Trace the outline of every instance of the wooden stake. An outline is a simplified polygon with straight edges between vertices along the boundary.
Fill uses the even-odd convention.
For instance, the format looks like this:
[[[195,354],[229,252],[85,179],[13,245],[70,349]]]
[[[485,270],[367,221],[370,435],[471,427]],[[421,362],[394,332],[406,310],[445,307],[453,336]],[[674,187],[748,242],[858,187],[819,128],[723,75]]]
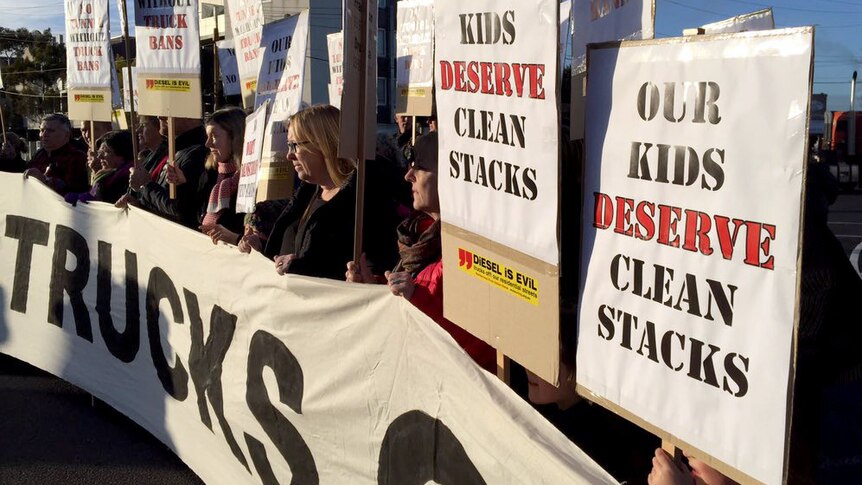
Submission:
[[[6,132],[5,125],[5,121],[2,108],[2,105],[0,105],[0,129],[2,129],[3,142],[4,144],[8,142]]]
[[[497,377],[506,384],[509,385],[511,378],[510,359],[503,354],[499,349],[497,352]]]
[[[168,164],[171,166],[175,166],[175,139],[174,118],[170,115],[167,120],[168,124]],[[172,200],[176,199],[176,184],[170,182],[169,187],[169,198]]]
[[[365,150],[366,82],[368,39],[368,13],[369,3],[365,2],[366,7],[363,11],[361,25],[362,39],[360,43],[360,49],[361,59],[359,67],[359,89],[360,97],[359,101],[360,121],[357,132],[359,137],[358,146],[356,189],[353,260],[357,266],[361,260],[363,241],[364,202],[365,180]]]
[[[412,127],[411,142],[411,146],[415,146],[416,140],[416,115],[412,116]]]
[[[668,453],[672,457],[674,461],[681,462],[683,456],[682,454],[682,450],[678,448],[673,444],[669,441],[665,440],[662,440],[662,449]]]
[[[130,50],[130,43],[128,29],[128,21],[126,0],[120,0],[121,12],[123,19],[124,32],[123,30],[124,45],[126,56],[126,77],[128,78],[129,94],[130,122],[130,131],[132,135],[132,141],[134,164],[136,168],[140,168],[138,157],[139,148],[136,130],[137,130],[137,125],[136,108],[134,104],[134,84],[136,81],[132,76],[132,67],[129,61],[131,57]]]
[[[217,42],[219,38],[218,21],[218,17],[215,11],[215,6],[213,6],[213,11],[215,23],[213,34],[213,41],[212,50],[214,67],[213,72],[213,109],[215,110],[219,109],[219,95],[221,79],[220,78],[220,62],[218,54]]]
[[[90,149],[91,150],[95,152],[96,151],[95,142],[95,121],[91,119],[90,122],[90,126],[89,139],[88,141]]]

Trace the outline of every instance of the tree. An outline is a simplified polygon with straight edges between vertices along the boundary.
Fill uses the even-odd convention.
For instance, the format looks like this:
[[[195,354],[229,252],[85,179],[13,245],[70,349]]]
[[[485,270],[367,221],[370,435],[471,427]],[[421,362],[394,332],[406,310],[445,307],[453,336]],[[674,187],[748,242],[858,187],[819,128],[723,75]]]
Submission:
[[[0,57],[3,61],[2,75],[5,88],[3,108],[7,121],[7,127],[17,129],[26,128],[29,122],[37,122],[44,114],[61,110],[66,102],[60,98],[61,90],[58,80],[65,82],[66,72],[66,57],[65,46],[57,42],[50,29],[42,31],[23,28],[11,29],[0,27]]]

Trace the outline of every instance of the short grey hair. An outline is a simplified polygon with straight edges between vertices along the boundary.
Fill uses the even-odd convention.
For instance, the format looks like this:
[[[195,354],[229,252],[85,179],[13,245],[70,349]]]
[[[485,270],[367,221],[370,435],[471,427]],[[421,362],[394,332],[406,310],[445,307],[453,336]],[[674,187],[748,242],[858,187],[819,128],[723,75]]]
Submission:
[[[61,125],[67,132],[72,133],[72,126],[70,121],[68,117],[61,113],[53,113],[44,117],[42,120],[43,123],[48,122],[55,122]]]

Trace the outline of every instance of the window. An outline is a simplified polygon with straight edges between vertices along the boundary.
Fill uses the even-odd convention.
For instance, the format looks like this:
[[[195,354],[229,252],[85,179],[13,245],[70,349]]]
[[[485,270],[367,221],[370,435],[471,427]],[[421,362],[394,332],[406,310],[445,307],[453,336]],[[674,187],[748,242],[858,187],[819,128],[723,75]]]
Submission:
[[[377,29],[377,57],[387,57],[388,55],[386,49],[386,29]]]
[[[378,77],[377,80],[377,106],[386,106],[388,103],[388,84],[386,78]]]

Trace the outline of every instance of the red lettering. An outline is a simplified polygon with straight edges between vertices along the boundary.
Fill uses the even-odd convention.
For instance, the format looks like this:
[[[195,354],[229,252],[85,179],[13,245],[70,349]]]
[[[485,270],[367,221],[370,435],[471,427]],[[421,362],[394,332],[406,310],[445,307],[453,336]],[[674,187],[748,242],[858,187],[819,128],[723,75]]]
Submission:
[[[448,61],[442,60],[440,62],[440,75],[441,79],[440,84],[440,89],[445,90],[449,90],[452,88],[454,79],[453,78],[453,72],[451,64]]]
[[[679,237],[677,233],[677,225],[682,215],[682,210],[678,207],[670,206],[659,204],[659,227],[657,243],[674,247],[679,247]],[[672,215],[677,217],[672,219]]]
[[[611,198],[605,194],[596,192],[595,194],[595,216],[593,226],[599,229],[605,229],[609,228],[613,221],[613,204]]]
[[[634,209],[634,201],[631,199],[620,197],[616,197],[616,223],[614,232],[628,236],[633,236],[633,230],[631,225],[625,226],[629,223],[631,211]]]

